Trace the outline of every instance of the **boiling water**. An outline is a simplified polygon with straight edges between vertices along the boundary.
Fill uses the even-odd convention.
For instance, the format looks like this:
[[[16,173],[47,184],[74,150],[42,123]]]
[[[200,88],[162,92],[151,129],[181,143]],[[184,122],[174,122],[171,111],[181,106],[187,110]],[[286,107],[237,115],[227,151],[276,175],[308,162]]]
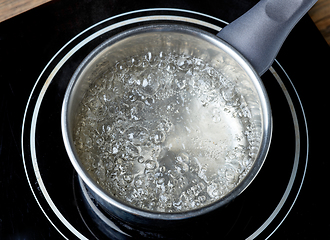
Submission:
[[[149,52],[142,56],[134,56],[107,69],[93,84],[81,102],[74,134],[74,140],[79,156],[85,167],[98,184],[111,195],[127,203],[140,208],[160,212],[181,212],[201,207],[220,199],[233,189],[244,177],[252,165],[259,146],[260,138],[254,129],[254,125],[250,122],[251,114],[244,97],[237,92],[233,83],[218,71],[200,59],[184,55],[158,53],[154,55]]]

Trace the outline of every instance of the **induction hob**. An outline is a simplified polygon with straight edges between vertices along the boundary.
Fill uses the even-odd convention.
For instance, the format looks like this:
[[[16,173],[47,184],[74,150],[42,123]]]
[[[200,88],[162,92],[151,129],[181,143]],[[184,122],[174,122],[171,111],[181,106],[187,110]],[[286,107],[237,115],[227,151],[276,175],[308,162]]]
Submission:
[[[65,89],[75,69],[86,55],[104,40],[125,29],[155,22],[173,22],[192,25],[212,33],[216,32],[250,8],[257,1],[220,1],[216,3],[209,1],[201,3],[183,1],[163,2],[103,1],[80,1],[74,2],[54,1],[0,24],[1,72],[2,85],[1,120],[1,171],[2,203],[0,221],[0,236],[5,239],[72,239],[76,238],[99,239],[173,238],[186,239],[198,239],[202,237],[228,239],[283,239],[318,239],[326,235],[330,224],[321,216],[329,214],[325,189],[327,163],[323,146],[316,134],[326,132],[319,118],[325,113],[324,87],[319,87],[328,77],[326,73],[329,49],[308,16],[304,17],[289,36],[272,67],[262,78],[271,102],[274,126],[271,148],[264,165],[251,186],[225,208],[205,216],[202,222],[197,222],[186,228],[174,229],[172,234],[156,231],[145,231],[123,224],[105,213],[91,201],[88,205],[83,199],[86,192],[80,190],[79,180],[67,156],[62,139],[60,125],[60,112]],[[92,217],[108,219],[102,224],[95,224]]]

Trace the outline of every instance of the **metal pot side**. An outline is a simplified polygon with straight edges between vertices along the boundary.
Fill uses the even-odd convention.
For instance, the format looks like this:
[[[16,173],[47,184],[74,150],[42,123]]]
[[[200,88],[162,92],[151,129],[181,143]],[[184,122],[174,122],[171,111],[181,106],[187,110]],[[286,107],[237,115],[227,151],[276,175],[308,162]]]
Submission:
[[[101,44],[86,57],[77,69],[71,79],[67,88],[63,102],[61,119],[63,140],[70,159],[75,169],[94,197],[106,210],[125,221],[150,226],[162,226],[175,224],[180,221],[199,216],[225,205],[239,195],[252,181],[259,171],[266,157],[270,145],[272,129],[272,121],[270,105],[266,91],[258,75],[246,59],[232,47],[214,35],[196,28],[176,24],[159,25],[155,24],[136,28],[123,32],[109,39]],[[251,118],[261,135],[260,147],[253,166],[242,181],[227,195],[212,204],[190,211],[175,213],[160,213],[143,210],[130,206],[106,193],[89,175],[78,157],[73,141],[73,132],[75,116],[78,106],[94,79],[102,75],[106,67],[130,56],[160,51],[167,53],[174,52],[197,57],[202,59],[217,69],[223,69],[222,73],[236,84],[236,88],[245,98],[251,112]]]

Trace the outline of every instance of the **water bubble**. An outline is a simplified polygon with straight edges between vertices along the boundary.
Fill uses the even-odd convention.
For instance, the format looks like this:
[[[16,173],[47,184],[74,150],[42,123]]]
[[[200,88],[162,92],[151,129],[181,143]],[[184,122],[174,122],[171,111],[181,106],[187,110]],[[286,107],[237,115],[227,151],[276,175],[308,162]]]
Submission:
[[[198,197],[198,200],[202,203],[206,201],[206,196],[202,195]]]
[[[159,124],[157,128],[157,129],[161,131],[168,132],[171,130],[172,124],[168,119],[161,119],[159,122]]]
[[[167,64],[167,62],[162,60],[160,60],[158,64],[158,68],[161,69],[162,69],[166,68]]]
[[[153,140],[155,144],[159,144],[165,141],[166,135],[164,131],[160,130],[159,130],[155,132],[153,138]]]
[[[180,72],[176,74],[175,77],[175,82],[178,88],[181,89],[185,88],[187,84],[187,80],[188,82],[189,80],[186,75],[185,73],[181,72]]]
[[[159,88],[160,84],[160,82],[159,75],[158,77],[155,73],[151,73],[148,71],[147,70],[143,76],[142,75],[140,89],[143,94],[147,96],[151,96],[156,93]]]
[[[136,146],[130,142],[127,142],[125,147],[127,155],[128,155],[128,159],[126,160],[134,160],[134,158],[139,156],[141,151],[140,147]]]
[[[221,194],[220,188],[219,185],[213,182],[213,183],[207,186],[207,191],[208,195],[212,198],[218,198]]]
[[[209,76],[213,77],[217,75],[217,71],[213,68],[212,67],[208,67],[206,70]]]
[[[143,116],[143,112],[144,106],[145,104],[141,101],[135,101],[132,105],[130,111],[131,119],[134,120],[140,120]]]
[[[115,155],[120,153],[122,151],[123,147],[123,141],[122,139],[117,141],[112,142],[110,150],[111,153]]]
[[[154,181],[155,179],[154,172],[149,171],[151,172],[146,173],[147,185],[150,187],[154,187]],[[157,162],[155,168],[156,169],[157,167]]]
[[[148,160],[146,161],[145,162],[145,168],[148,170],[154,170],[155,169],[157,165],[156,161],[152,160]]]
[[[178,175],[180,176],[174,177],[172,178],[174,179],[172,179],[176,187],[177,185],[178,187],[178,192],[182,191],[182,189],[185,189],[189,184],[188,178],[183,174]]]
[[[235,181],[236,177],[235,171],[232,169],[227,169],[225,173],[226,179],[231,183]]]
[[[98,97],[102,104],[106,104],[111,101],[113,100],[112,97],[111,92],[108,90],[106,89],[102,91],[98,96]]]
[[[160,178],[157,180],[157,184],[161,184],[165,183],[166,179],[165,181],[165,178]]]
[[[119,61],[121,62],[117,62],[115,65],[115,67],[118,73],[120,73],[122,75],[127,72],[128,72],[129,68],[128,67],[127,61]]]
[[[133,143],[133,144],[138,146],[143,144],[147,141],[149,137],[149,133],[147,129],[141,126],[137,125],[129,128],[125,131],[125,134],[129,141]]]
[[[100,122],[99,121],[97,129],[100,134],[103,135],[109,135],[111,133],[113,124],[114,122],[110,120],[106,120],[108,119],[105,120]]]
[[[104,143],[104,139],[101,137],[97,137],[99,138],[96,138],[95,142],[97,146],[97,147],[101,148]]]
[[[125,174],[123,177],[123,178],[127,183],[131,183],[133,181],[134,177],[134,176],[129,174]]]
[[[173,202],[173,207],[174,207],[176,211],[182,211],[182,202],[179,198],[178,200]]]
[[[205,62],[204,64],[203,60],[196,58],[193,59],[194,63],[194,70],[196,71],[200,71],[204,69],[205,65]]]
[[[137,175],[136,177],[135,175],[134,182],[135,187],[140,188],[142,188],[145,184],[146,180],[145,182],[145,176],[143,175]]]
[[[167,57],[166,58],[166,54],[161,51],[159,54],[159,59],[163,61],[165,61]]]
[[[182,152],[178,154],[177,159],[177,160],[181,162],[187,163],[191,162],[189,161],[189,157],[187,153]]]
[[[166,70],[170,73],[172,74],[176,72],[177,71],[177,67],[174,62],[171,62],[167,64]]]
[[[145,58],[151,67],[156,67],[159,63],[159,57],[158,59],[157,55],[155,55],[150,52],[148,52],[145,56]]]
[[[229,87],[227,88],[223,88],[221,91],[222,97],[227,101],[231,101],[235,95],[235,89],[233,87]]]
[[[184,163],[185,162],[176,161],[175,163],[175,167],[176,171],[180,173],[184,173],[189,171],[189,168],[188,164]]]
[[[182,70],[186,71],[190,69],[193,63],[191,59],[189,57],[185,56],[180,56],[179,58],[178,56],[177,63],[177,64],[180,70]]]
[[[136,67],[137,66],[141,66],[143,61],[143,60],[142,58],[138,56],[135,56],[131,58],[129,62],[130,62],[131,65]]]
[[[97,116],[101,116],[105,114],[103,113],[106,112],[106,106],[103,105],[97,96],[93,97],[92,97],[85,103],[86,105],[93,114]]]
[[[166,167],[164,166],[160,166],[159,171],[161,173],[165,173],[166,171]]]
[[[159,156],[162,149],[161,149],[160,145],[151,145],[152,148],[151,153],[152,157],[155,159],[157,159]]]
[[[137,156],[137,162],[141,164],[144,163],[145,159],[143,156],[139,156],[138,158]]]

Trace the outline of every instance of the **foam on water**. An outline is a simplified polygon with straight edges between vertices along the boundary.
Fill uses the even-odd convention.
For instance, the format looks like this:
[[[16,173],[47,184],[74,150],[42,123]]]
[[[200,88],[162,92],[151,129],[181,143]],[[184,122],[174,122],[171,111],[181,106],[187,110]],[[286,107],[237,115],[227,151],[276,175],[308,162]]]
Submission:
[[[223,197],[239,183],[253,164],[253,157],[258,151],[260,137],[254,130],[254,125],[250,121],[251,114],[243,96],[236,91],[234,84],[217,70],[200,59],[184,55],[159,53],[155,55],[148,52],[143,56],[134,56],[113,66],[109,66],[107,73],[95,81],[82,100],[76,122],[74,140],[80,159],[92,177],[111,195],[127,203],[143,209],[160,212],[180,212],[202,207]]]

